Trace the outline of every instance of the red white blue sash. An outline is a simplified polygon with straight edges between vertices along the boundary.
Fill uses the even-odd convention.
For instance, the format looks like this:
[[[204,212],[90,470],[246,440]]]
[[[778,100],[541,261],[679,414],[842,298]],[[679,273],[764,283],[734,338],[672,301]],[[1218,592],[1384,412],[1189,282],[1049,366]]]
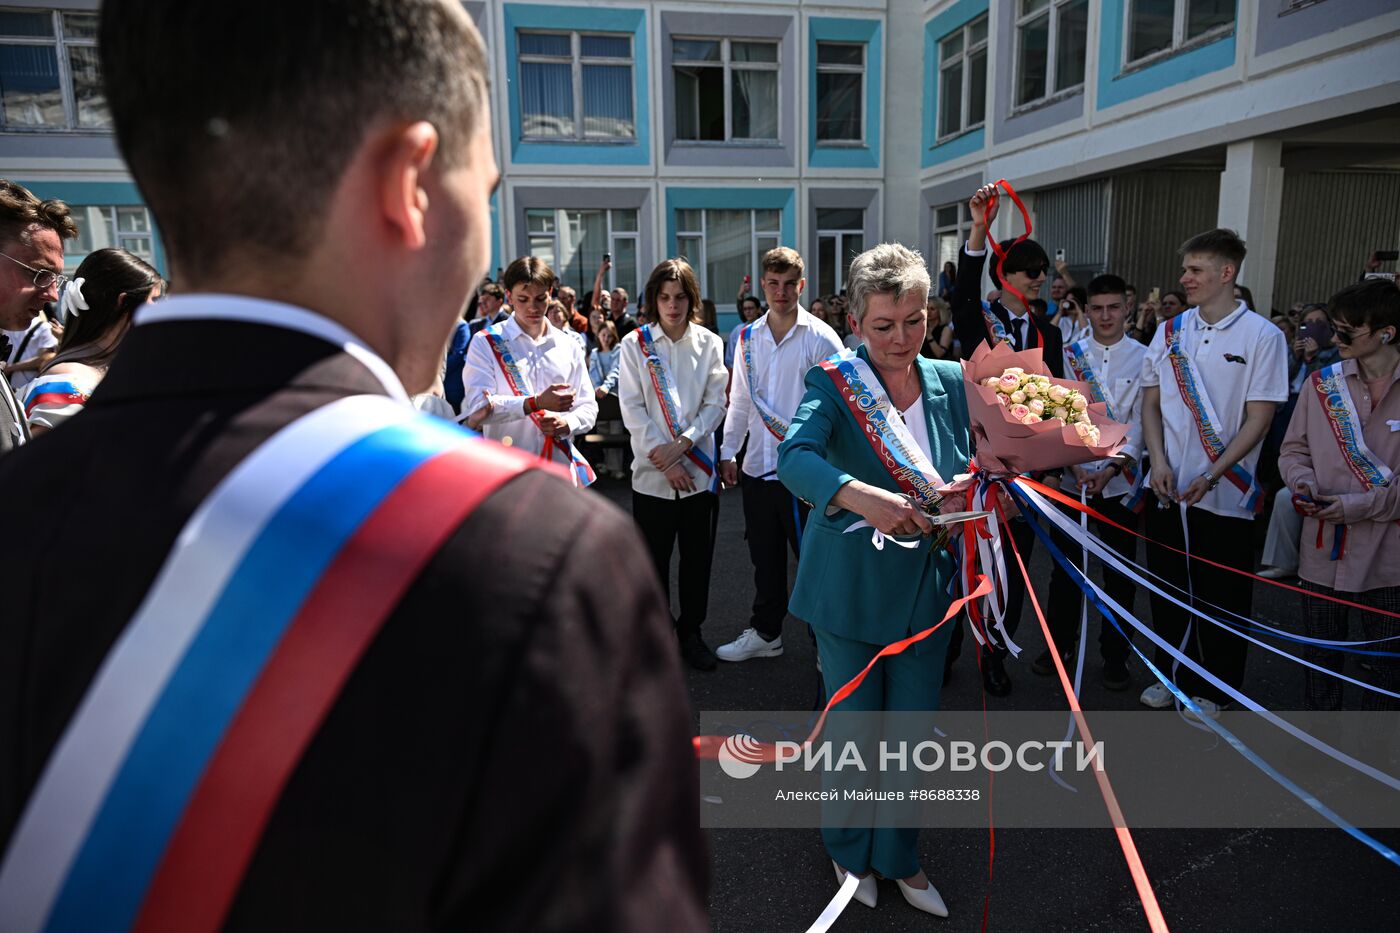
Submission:
[[[762,397],[756,386],[756,376],[752,357],[751,334],[755,322],[748,322],[740,332],[739,351],[744,364],[749,395],[752,402],[759,413],[765,427],[779,442],[785,438],[789,425],[787,421],[778,416]]]
[[[1111,398],[1094,370],[1084,341],[1077,341],[1064,350],[1067,365],[1077,381],[1083,382],[1089,386],[1091,391],[1091,401],[1102,402],[1110,419],[1119,420],[1114,413]],[[1123,466],[1122,473],[1131,490],[1121,500],[1126,506],[1136,512],[1142,509],[1144,497],[1144,489],[1143,476],[1130,467]]]
[[[596,474],[587,460],[578,450],[571,438],[560,441],[541,426],[542,414],[538,410],[529,416],[545,436],[540,458],[552,462],[556,451],[570,465],[570,476],[575,486],[586,487],[596,481]],[[485,336],[512,393],[523,398],[535,393],[517,363],[503,334],[503,321],[483,328],[480,333]]]
[[[25,416],[32,421],[36,410],[65,418],[77,413],[86,403],[91,390],[85,390],[73,382],[68,375],[46,375],[38,377],[26,387],[23,405]]]
[[[1390,485],[1394,477],[1393,471],[1368,448],[1364,439],[1363,428],[1343,370],[1343,363],[1337,362],[1317,371],[1311,377],[1321,410],[1348,468],[1366,490]],[[1346,526],[1335,524],[1331,560],[1339,560],[1345,554]],[[1323,547],[1323,522],[1318,522],[1317,547]]]
[[[1181,326],[1186,314],[1184,312],[1166,323],[1164,337],[1170,361],[1181,396],[1196,425],[1199,440],[1211,462],[1218,460],[1226,448],[1226,443],[1220,438],[1216,426],[1219,422],[1204,386],[1197,377],[1190,359],[1183,351]],[[1243,493],[1243,506],[1246,510],[1257,513],[1262,505],[1262,493],[1252,474],[1237,462],[1223,477]]]
[[[990,339],[988,343],[989,347],[995,347],[998,342],[1004,342],[1009,340],[1005,326],[1001,321],[991,310],[988,304],[979,302],[979,306],[987,328]]]
[[[645,325],[637,328],[638,345],[669,432],[673,440],[678,439],[688,426],[683,419],[681,403],[675,381],[664,360],[657,351],[651,330],[654,325]],[[714,464],[713,455],[698,445],[693,445],[685,455],[692,467],[698,472],[701,485],[707,486],[712,492],[718,491],[718,476]],[[700,441],[707,449],[713,445],[713,435]]]
[[[922,506],[932,509],[942,497],[936,489],[945,484],[928,456],[918,446],[898,410],[890,400],[871,367],[852,350],[846,349],[821,362],[819,366],[830,377],[860,430],[870,444],[885,470],[903,492]]]
[[[6,932],[150,930],[214,931],[220,928],[281,792],[360,658],[415,578],[452,532],[488,494],[535,461],[387,398],[361,396],[336,401],[296,421],[261,446],[219,484],[182,530],[149,592],[95,676],[31,795],[0,869],[0,924]]]

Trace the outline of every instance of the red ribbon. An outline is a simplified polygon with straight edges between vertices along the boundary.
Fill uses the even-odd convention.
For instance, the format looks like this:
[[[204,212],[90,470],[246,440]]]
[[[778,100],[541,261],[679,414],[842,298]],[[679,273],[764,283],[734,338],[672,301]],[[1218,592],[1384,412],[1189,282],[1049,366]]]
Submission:
[[[992,192],[988,199],[987,212],[992,213],[999,199],[996,188],[1003,189],[1019,210],[1022,216],[1025,229],[1024,233],[1015,239],[1009,249],[1003,249],[997,239],[991,235],[989,223],[988,236],[989,245],[997,259],[997,275],[1003,291],[1008,291],[1019,299],[1028,314],[1031,310],[1027,297],[1005,279],[1004,266],[1009,251],[1028,239],[1032,231],[1032,224],[1028,210],[1010,183],[1004,178],[993,183]]]

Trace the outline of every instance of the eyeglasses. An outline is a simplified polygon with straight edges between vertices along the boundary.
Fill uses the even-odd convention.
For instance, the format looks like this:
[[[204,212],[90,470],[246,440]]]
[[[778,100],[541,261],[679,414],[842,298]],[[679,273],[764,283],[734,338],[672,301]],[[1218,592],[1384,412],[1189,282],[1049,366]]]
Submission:
[[[1337,340],[1344,345],[1351,345],[1355,339],[1367,336],[1375,332],[1371,328],[1360,332],[1350,331],[1346,331],[1333,327],[1333,333]]]
[[[33,274],[33,285],[43,291],[56,283],[60,290],[69,281],[66,276],[47,270],[34,268],[6,254],[0,253],[0,255]]]

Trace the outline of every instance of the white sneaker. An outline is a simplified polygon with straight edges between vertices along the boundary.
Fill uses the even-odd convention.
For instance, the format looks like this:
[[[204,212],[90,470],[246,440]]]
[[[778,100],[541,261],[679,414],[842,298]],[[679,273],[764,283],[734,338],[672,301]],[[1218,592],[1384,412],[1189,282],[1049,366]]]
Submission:
[[[1146,688],[1140,696],[1140,704],[1153,709],[1164,709],[1170,707],[1174,704],[1174,697],[1164,684],[1157,682]]]
[[[1193,701],[1201,711],[1201,715],[1212,720],[1218,720],[1222,709],[1228,708],[1228,704],[1219,705],[1212,701],[1198,697],[1191,697]],[[1183,712],[1188,719],[1200,720],[1195,712],[1188,709]]]
[[[740,636],[733,641],[718,648],[715,653],[718,658],[731,662],[738,662],[757,657],[777,657],[783,655],[783,648],[781,635],[770,641],[765,639],[753,628],[746,628]]]

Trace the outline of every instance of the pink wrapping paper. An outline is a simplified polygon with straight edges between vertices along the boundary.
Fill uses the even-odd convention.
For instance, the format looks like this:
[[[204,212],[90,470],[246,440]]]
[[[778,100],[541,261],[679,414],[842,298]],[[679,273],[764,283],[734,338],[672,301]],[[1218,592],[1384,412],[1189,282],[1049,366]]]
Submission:
[[[1100,445],[1088,446],[1071,427],[1052,419],[1028,426],[1015,420],[997,400],[995,390],[979,384],[987,377],[999,377],[1009,367],[1021,367],[1025,372],[1045,375],[1054,383],[1077,391],[1087,399],[1092,397],[1092,390],[1087,383],[1053,377],[1044,363],[1040,347],[1015,352],[1004,342],[991,349],[985,342],[974,351],[971,359],[962,362],[965,389],[978,467],[989,472],[1017,474],[1048,470],[1102,459],[1116,454],[1122,447],[1128,430],[1127,426],[1109,418],[1104,403],[1092,402],[1088,409],[1091,421],[1100,430]]]

